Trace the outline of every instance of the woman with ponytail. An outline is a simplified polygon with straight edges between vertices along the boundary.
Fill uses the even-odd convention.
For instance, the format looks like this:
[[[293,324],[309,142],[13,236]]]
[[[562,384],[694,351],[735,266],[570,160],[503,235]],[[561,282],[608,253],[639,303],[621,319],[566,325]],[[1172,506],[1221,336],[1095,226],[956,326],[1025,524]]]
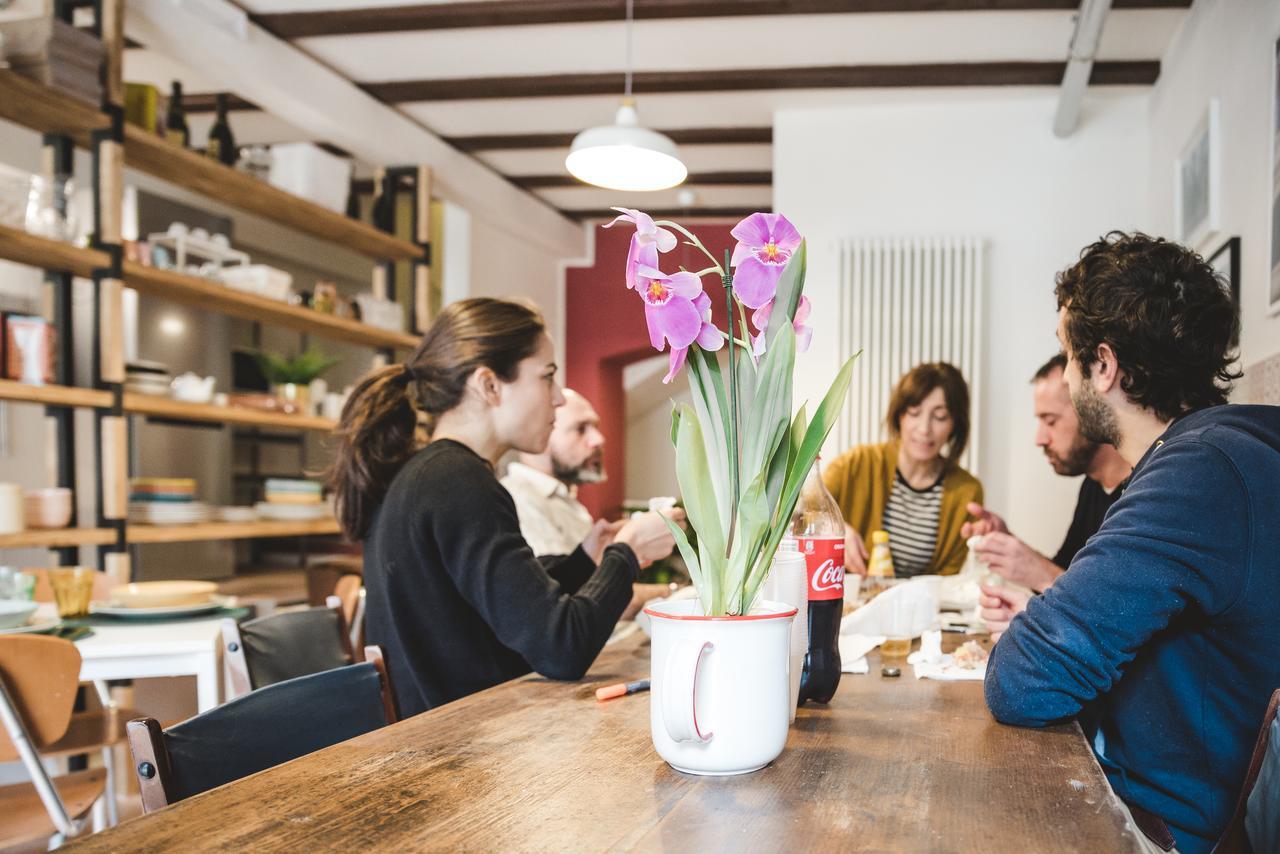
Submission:
[[[405,364],[382,368],[363,378],[346,404],[338,430],[340,445],[330,476],[340,525],[351,540],[364,542],[367,638],[386,648],[402,715],[413,715],[535,670],[548,678],[577,679],[590,667],[629,602],[640,565],[669,554],[674,542],[662,519],[651,513],[626,523],[610,540],[609,527],[599,523],[580,548],[567,557],[536,559],[521,535],[514,503],[493,470],[507,451],[543,452],[549,439],[556,407],[565,402],[556,380],[553,346],[538,311],[516,302],[478,297],[454,303],[443,311]]]

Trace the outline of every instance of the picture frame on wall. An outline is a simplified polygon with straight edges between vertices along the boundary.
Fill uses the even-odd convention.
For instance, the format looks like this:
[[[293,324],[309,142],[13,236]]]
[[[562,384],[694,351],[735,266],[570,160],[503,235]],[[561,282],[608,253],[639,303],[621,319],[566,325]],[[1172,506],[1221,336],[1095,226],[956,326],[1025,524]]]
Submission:
[[[1221,147],[1220,112],[1218,99],[1213,98],[1176,159],[1174,179],[1175,233],[1182,244],[1195,249],[1202,249],[1218,235],[1221,225]]]
[[[1270,272],[1268,286],[1268,315],[1280,314],[1280,40],[1277,40],[1273,54],[1272,94],[1273,132],[1271,231],[1270,262]]]
[[[1239,315],[1241,287],[1241,239],[1238,235],[1230,238],[1208,257],[1207,261],[1216,274],[1229,284],[1231,295]]]

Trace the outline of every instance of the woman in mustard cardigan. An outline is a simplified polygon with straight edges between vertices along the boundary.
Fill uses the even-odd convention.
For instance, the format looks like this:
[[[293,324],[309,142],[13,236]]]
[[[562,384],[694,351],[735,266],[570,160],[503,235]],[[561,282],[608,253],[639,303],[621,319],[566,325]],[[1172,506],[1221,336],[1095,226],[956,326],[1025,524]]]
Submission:
[[[891,441],[852,448],[825,467],[823,480],[842,510],[846,523],[846,567],[865,576],[868,541],[873,530],[887,530],[898,577],[928,573],[953,574],[959,572],[968,552],[960,527],[968,520],[966,505],[984,502],[981,483],[956,463],[966,447],[969,430],[969,391],[961,372],[949,363],[919,364],[900,379],[891,397],[886,423]]]

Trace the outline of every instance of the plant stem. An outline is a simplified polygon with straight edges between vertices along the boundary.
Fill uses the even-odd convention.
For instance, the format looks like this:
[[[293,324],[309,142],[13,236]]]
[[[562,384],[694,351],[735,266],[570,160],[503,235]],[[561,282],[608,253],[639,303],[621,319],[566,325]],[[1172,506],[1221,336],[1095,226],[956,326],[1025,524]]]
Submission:
[[[726,561],[731,553],[735,532],[740,500],[739,421],[739,413],[735,358],[734,313],[733,281],[732,274],[728,271],[730,263],[729,251],[726,249],[724,271],[722,278],[726,296],[728,321],[730,415],[729,419],[730,433],[730,470],[732,505],[730,528],[726,543]],[[744,329],[744,335],[748,332]]]
[[[740,300],[736,300],[737,305],[741,321],[743,333],[743,338],[749,342],[750,340],[750,332],[747,321],[745,307]],[[754,365],[758,366],[758,362],[755,355],[753,347],[748,345],[746,349]]]
[[[697,237],[682,226],[672,221],[656,221],[655,225],[672,229],[686,237],[691,245],[703,252],[709,258],[713,265],[713,269],[724,277],[729,266],[729,256],[726,252],[726,260],[723,269],[719,264],[716,259],[706,248]]]

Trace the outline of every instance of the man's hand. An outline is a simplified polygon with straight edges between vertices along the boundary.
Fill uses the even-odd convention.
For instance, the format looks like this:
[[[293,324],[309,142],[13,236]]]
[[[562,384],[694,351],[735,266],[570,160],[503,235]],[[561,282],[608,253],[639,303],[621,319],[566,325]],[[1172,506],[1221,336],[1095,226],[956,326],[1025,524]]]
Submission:
[[[1010,588],[980,585],[981,594],[979,597],[980,613],[992,635],[993,642],[998,641],[1015,615],[1025,610],[1030,595]]]
[[[665,517],[678,525],[683,525],[686,520],[685,511],[679,507],[665,510],[642,513],[627,521],[615,534],[614,540],[631,546],[642,569],[671,554],[675,546],[675,540],[661,517]]]
[[[976,536],[999,532],[1007,534],[1009,530],[1004,520],[998,515],[975,502],[969,502],[966,507],[966,512],[976,519],[972,522],[966,522],[962,525],[961,534],[964,539]]]
[[[846,523],[846,527],[844,558],[846,572],[852,572],[860,576],[866,577],[867,572],[867,561],[869,557],[866,547],[859,533],[851,526]]]
[[[998,532],[985,535],[975,549],[975,555],[995,573],[1014,583],[1040,592],[1052,585],[1062,570],[1045,557],[1011,534]]]
[[[593,524],[589,533],[582,543],[582,548],[592,561],[598,565],[602,557],[604,549],[614,542],[615,537],[625,523],[624,519],[612,523],[604,519],[597,519]]]

